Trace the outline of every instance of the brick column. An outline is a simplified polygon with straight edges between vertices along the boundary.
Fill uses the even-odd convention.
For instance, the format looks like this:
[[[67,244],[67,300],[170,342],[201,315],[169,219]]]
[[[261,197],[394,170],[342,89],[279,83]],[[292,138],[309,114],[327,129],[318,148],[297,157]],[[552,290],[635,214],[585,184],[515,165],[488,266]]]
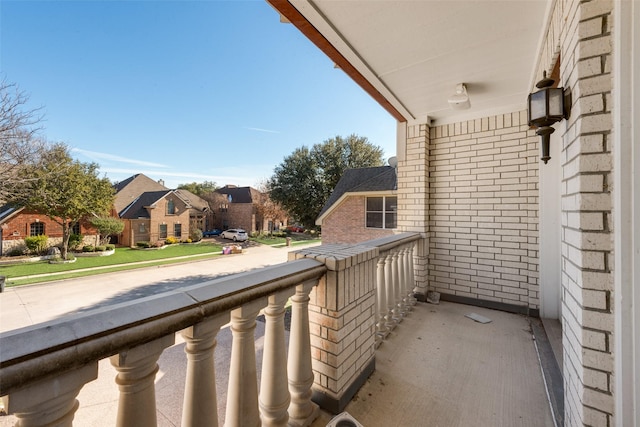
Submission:
[[[428,263],[429,249],[429,160],[430,128],[427,123],[398,123],[397,149],[398,167],[397,171],[398,219],[398,229],[404,232],[417,232],[422,234],[424,238],[417,242],[413,261],[416,284],[416,295],[423,301],[429,285],[428,280]]]
[[[375,369],[374,349],[375,345],[376,303],[376,275],[379,250],[375,248],[346,245],[324,245],[290,253],[290,259],[311,258],[324,263],[328,269],[326,276],[310,294],[309,310],[312,360],[314,373],[313,400],[326,410],[333,413],[340,413]]]

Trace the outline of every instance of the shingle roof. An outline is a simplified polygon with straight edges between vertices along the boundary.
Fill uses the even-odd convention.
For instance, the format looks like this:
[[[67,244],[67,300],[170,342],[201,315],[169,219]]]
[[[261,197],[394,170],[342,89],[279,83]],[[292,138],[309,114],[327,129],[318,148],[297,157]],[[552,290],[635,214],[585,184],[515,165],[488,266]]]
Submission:
[[[234,187],[226,186],[217,190],[216,189],[216,193],[227,195],[231,195],[231,203],[252,203],[253,201],[251,190],[251,187]]]
[[[186,201],[190,205],[192,209],[202,212],[209,208],[208,202],[195,194],[187,190],[183,189],[177,189],[173,191],[182,199]]]
[[[397,189],[397,180],[395,168],[390,166],[375,167],[350,169],[346,170],[319,214],[321,216],[346,193],[357,192],[389,191]]]
[[[11,204],[7,204],[3,206],[0,206],[0,223],[3,222],[22,210],[24,209]]]
[[[165,190],[169,190],[168,188],[143,174],[136,174],[118,183],[113,186],[116,192],[114,205],[117,212],[121,212],[142,194],[145,192],[149,192]]]
[[[119,214],[120,218],[126,219],[149,218],[149,213],[145,206],[150,206],[173,191],[169,190],[164,190],[162,191],[152,191],[143,193],[129,205],[122,210]]]

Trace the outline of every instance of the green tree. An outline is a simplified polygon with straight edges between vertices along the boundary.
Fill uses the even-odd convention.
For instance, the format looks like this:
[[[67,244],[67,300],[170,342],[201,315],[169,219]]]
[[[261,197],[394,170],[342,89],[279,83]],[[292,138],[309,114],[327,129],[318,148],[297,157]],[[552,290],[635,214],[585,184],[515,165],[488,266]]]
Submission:
[[[125,225],[123,221],[117,218],[106,216],[102,216],[98,217],[90,218],[91,225],[97,229],[100,235],[101,239],[100,244],[103,245],[109,244],[111,235],[117,234],[121,233],[124,229]]]
[[[72,229],[71,225],[90,215],[99,215],[108,213],[114,203],[114,191],[108,178],[98,178],[98,165],[94,163],[82,163],[72,158],[66,145],[62,144],[55,144],[43,154],[39,164],[27,167],[21,172],[29,178],[23,190],[13,198],[12,202],[45,215],[62,226],[63,238],[61,254],[66,260],[68,251],[68,244]]]
[[[205,181],[201,183],[194,182],[185,184],[181,184],[176,188],[186,190],[201,197],[214,191],[219,188],[215,182],[211,181]]]
[[[268,180],[268,186],[271,199],[286,209],[290,215],[307,227],[313,227],[317,217],[342,175],[346,169],[379,166],[383,164],[383,149],[370,143],[366,137],[360,137],[353,134],[345,138],[339,136],[326,140],[320,144],[316,144],[310,149],[305,146],[298,148],[279,165],[275,168],[273,176]]]

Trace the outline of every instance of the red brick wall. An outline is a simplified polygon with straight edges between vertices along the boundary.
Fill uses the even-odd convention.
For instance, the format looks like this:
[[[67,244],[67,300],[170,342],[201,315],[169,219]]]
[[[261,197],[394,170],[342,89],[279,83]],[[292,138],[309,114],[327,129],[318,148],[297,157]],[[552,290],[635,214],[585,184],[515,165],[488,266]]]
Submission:
[[[216,212],[215,227],[221,229],[225,229],[224,225],[226,220],[227,228],[241,228],[250,233],[256,230],[254,209],[252,203],[229,203],[227,212],[220,212],[219,210]]]
[[[39,222],[44,224],[44,234],[51,238],[62,237],[62,226],[44,215],[23,211],[3,224],[2,223],[3,240],[21,240],[30,235],[30,224],[34,222]],[[82,235],[95,235],[96,231],[87,223],[81,221],[80,230]]]
[[[388,236],[393,234],[392,230],[387,229],[365,228],[365,196],[349,196],[324,219],[322,226],[322,242],[327,244],[344,243],[348,244],[362,242],[373,239]]]

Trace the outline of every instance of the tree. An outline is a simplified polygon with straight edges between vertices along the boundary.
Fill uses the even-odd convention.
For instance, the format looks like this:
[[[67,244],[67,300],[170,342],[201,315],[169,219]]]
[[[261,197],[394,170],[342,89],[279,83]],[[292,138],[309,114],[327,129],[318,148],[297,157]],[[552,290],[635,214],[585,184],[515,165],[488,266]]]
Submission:
[[[3,80],[0,83],[0,202],[5,201],[13,197],[31,177],[22,173],[23,169],[38,163],[47,146],[45,140],[36,134],[41,129],[37,126],[42,118],[38,113],[40,109],[25,110],[28,97],[14,85]]]
[[[274,169],[274,174],[268,181],[269,194],[273,201],[280,204],[286,210],[297,220],[307,227],[313,227],[316,219],[345,170],[351,168],[379,166],[383,164],[383,149],[370,143],[366,137],[360,137],[353,134],[345,138],[338,136],[327,140],[320,144],[315,144],[310,150],[305,146],[298,148]]]
[[[100,235],[101,239],[101,245],[104,245],[110,243],[110,236],[112,235],[121,233],[124,229],[125,225],[123,221],[117,218],[106,216],[98,216],[90,219],[91,225],[97,229]]]
[[[186,190],[201,197],[214,191],[219,188],[215,182],[211,181],[205,181],[201,183],[194,182],[185,184],[181,184],[176,188]]]
[[[280,204],[271,199],[269,192],[268,184],[266,181],[258,183],[257,193],[253,198],[253,204],[257,216],[274,224],[284,221],[287,217],[287,213]],[[271,228],[269,232],[274,231]]]
[[[27,167],[22,170],[21,175],[29,178],[21,192],[13,197],[11,202],[45,215],[62,226],[63,238],[61,252],[62,258],[67,259],[69,237],[71,233],[73,224],[90,215],[99,215],[108,213],[114,203],[114,191],[108,178],[98,178],[98,165],[94,163],[82,163],[71,158],[68,148],[63,144],[56,144],[43,153],[40,164]]]

